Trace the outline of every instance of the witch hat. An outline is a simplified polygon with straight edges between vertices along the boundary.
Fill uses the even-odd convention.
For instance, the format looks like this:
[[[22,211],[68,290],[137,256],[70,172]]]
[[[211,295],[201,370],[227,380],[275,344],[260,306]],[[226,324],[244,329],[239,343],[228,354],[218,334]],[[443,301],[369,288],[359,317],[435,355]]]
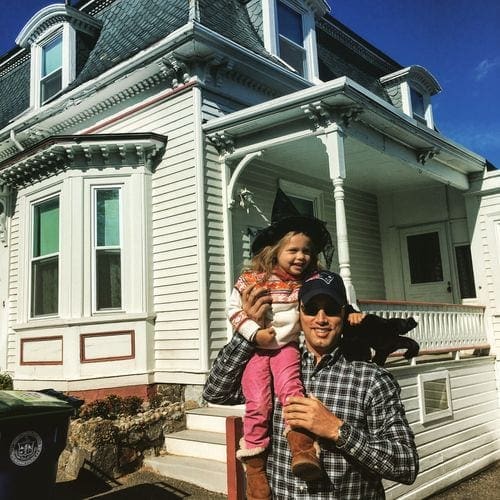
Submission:
[[[324,222],[312,216],[300,214],[292,202],[279,187],[273,205],[271,219],[271,224],[267,227],[258,231],[251,247],[252,254],[255,255],[261,251],[264,247],[275,244],[286,234],[291,231],[303,233],[310,237],[316,251],[319,253],[323,252],[327,266],[329,269],[333,257],[334,249],[332,243],[331,236]]]

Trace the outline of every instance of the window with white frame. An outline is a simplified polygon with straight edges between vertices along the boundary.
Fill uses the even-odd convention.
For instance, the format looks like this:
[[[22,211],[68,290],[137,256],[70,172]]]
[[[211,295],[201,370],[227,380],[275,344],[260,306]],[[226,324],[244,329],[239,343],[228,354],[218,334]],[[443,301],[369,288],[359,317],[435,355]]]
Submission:
[[[39,107],[60,93],[75,77],[75,31],[69,24],[65,23],[55,28],[32,44],[31,51],[32,56],[31,101],[33,107]]]
[[[41,57],[40,80],[40,98],[42,104],[59,92],[62,88],[62,33],[59,32],[44,43],[40,45]]]
[[[418,390],[420,409],[420,422],[425,423],[449,417],[453,415],[450,378],[449,371],[445,371],[422,373],[418,375]]]
[[[319,74],[318,69],[315,26],[315,12],[312,11],[309,3],[298,0],[263,0],[264,43],[267,49],[286,63],[300,75],[310,80],[317,79]],[[323,15],[324,11],[318,14]]]
[[[33,205],[32,218],[32,244],[31,267],[31,317],[37,317],[58,314],[59,294],[59,197],[55,197]]]
[[[277,5],[278,33],[278,47],[280,57],[296,70],[300,75],[304,76],[306,71],[306,51],[304,47],[304,37],[302,21],[302,15],[284,2],[278,0]]]
[[[119,310],[122,306],[122,267],[121,263],[122,257],[121,238],[121,189],[117,187],[99,187],[94,189],[94,246],[93,250],[94,260],[94,307],[96,311],[111,310]]]

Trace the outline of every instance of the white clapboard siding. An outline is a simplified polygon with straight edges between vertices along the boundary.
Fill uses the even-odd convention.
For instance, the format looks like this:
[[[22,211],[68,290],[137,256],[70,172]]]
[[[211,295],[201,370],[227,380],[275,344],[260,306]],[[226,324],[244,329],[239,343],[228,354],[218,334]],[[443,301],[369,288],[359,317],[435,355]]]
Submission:
[[[18,322],[18,310],[19,288],[20,287],[19,278],[20,244],[20,210],[19,201],[20,197],[16,197],[16,201],[12,218],[11,217],[9,232],[9,276],[8,295],[9,299],[8,310],[8,330],[7,353],[6,367],[7,371],[14,372],[15,367],[18,354],[17,349],[17,336],[11,327]]]
[[[500,418],[495,385],[494,357],[480,357],[469,359],[426,364],[412,368],[395,369],[391,370],[402,387],[401,395],[407,413],[407,417],[414,432],[420,459],[420,472],[415,483],[409,486],[393,483],[389,481],[385,482],[387,498],[424,498],[458,481],[457,470],[461,474],[460,478],[472,474],[500,457]],[[421,423],[419,414],[420,402],[416,395],[418,373],[425,373],[448,370],[450,376],[452,416],[426,423]]]
[[[187,91],[134,115],[134,119],[114,124],[106,132],[135,132],[144,131],[160,133],[168,137],[167,146],[161,161],[153,173],[151,207],[152,229],[153,302],[156,315],[154,348],[156,361],[155,368],[160,371],[171,372],[200,371],[199,279],[197,272],[199,261],[197,213],[195,155],[192,91]],[[161,379],[165,382],[171,380],[167,377]]]

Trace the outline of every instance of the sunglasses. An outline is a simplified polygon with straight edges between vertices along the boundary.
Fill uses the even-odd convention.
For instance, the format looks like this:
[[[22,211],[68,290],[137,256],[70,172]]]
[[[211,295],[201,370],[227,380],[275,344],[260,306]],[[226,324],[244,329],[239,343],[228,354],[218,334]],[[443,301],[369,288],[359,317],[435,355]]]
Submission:
[[[320,310],[324,311],[325,315],[330,316],[340,316],[341,312],[341,306],[334,304],[320,305],[313,303],[306,304],[302,304],[301,309],[304,314],[308,316],[316,316]]]

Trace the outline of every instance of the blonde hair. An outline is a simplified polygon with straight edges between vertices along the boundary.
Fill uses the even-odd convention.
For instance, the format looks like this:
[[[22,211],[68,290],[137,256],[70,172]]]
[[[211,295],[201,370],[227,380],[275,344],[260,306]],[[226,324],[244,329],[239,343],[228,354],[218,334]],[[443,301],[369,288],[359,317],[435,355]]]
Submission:
[[[301,231],[290,231],[281,237],[279,241],[272,245],[264,246],[257,254],[252,257],[250,265],[245,270],[265,273],[263,280],[267,280],[278,263],[278,256],[282,248],[287,244],[288,244],[292,237],[299,234],[303,234],[311,240],[311,258],[309,263],[303,274],[308,274],[309,272],[320,268],[318,254],[315,249],[311,238],[306,234]]]

